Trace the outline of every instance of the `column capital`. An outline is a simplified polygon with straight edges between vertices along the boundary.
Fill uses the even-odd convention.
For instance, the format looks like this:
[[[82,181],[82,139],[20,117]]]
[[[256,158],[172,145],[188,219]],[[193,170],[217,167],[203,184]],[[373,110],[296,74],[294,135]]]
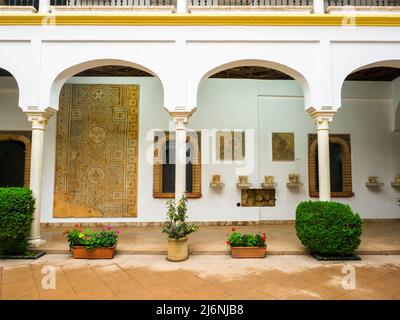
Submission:
[[[173,118],[178,130],[183,128],[184,129],[186,124],[188,123],[188,118],[194,113],[196,109],[195,108],[191,110],[168,110],[169,113],[172,118]]]
[[[318,130],[329,130],[329,122],[333,121],[333,117],[336,113],[336,110],[332,109],[333,108],[327,109],[329,108],[320,109],[316,109],[312,107],[311,107],[307,109],[306,110],[312,118],[313,118]]]
[[[28,121],[32,122],[32,129],[43,130],[48,121],[54,113],[53,109],[52,108],[48,108],[44,110],[34,110],[25,112],[28,118]]]

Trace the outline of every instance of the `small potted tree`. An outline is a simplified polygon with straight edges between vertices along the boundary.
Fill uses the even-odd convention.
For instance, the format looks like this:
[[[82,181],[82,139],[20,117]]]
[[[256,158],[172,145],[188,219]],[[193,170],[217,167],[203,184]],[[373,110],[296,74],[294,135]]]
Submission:
[[[167,206],[168,210],[167,215],[167,219],[164,223],[163,227],[162,232],[168,234],[168,251],[167,260],[172,261],[183,261],[188,259],[188,242],[187,244],[189,234],[198,230],[198,226],[194,223],[190,224],[186,222],[187,215],[186,214],[187,208],[186,204],[188,200],[184,194],[177,203],[172,199],[167,202]]]
[[[64,230],[64,234],[66,234],[70,249],[74,258],[79,259],[112,259],[115,253],[120,231],[119,229],[115,229],[111,226],[104,228],[99,232],[90,230],[89,228],[84,229],[77,229],[78,225],[76,223],[73,230]]]
[[[235,228],[232,228],[232,232],[226,242],[229,247],[230,245],[230,250],[232,258],[264,258],[266,255],[266,237],[265,233],[249,234],[242,234],[239,232],[237,232]]]

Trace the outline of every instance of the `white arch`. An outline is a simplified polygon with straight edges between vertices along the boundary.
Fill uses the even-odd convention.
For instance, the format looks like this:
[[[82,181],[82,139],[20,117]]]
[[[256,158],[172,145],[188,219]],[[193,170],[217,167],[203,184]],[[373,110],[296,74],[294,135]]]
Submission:
[[[344,71],[342,70],[341,74],[337,75],[337,79],[334,84],[333,95],[334,93],[334,100],[336,105],[341,106],[342,95],[342,91],[345,79],[352,73],[362,70],[377,67],[389,67],[400,68],[400,60],[382,60],[370,58],[368,63],[362,63],[354,64],[352,69],[347,69]],[[400,59],[400,54],[399,57]]]
[[[17,87],[18,101],[18,107],[22,108],[23,109],[25,99],[22,99],[23,96],[21,88],[23,87],[22,81],[14,75],[14,73],[8,69],[4,68],[1,64],[0,66],[0,69],[2,69],[10,73]]]
[[[232,61],[222,65],[216,66],[203,75],[199,81],[197,87],[197,91],[198,91],[203,81],[213,75],[221,71],[233,68],[244,66],[251,66],[264,67],[272,69],[277,70],[286,74],[298,81],[303,90],[306,109],[311,105],[311,96],[310,87],[308,82],[304,76],[299,72],[285,65],[271,61],[255,59],[245,59],[243,60]]]
[[[164,88],[163,84],[160,78],[151,70],[141,65],[131,62],[123,60],[115,59],[96,59],[79,63],[71,66],[64,70],[55,77],[53,81],[50,89],[49,98],[49,105],[58,111],[59,103],[59,97],[62,87],[70,78],[79,73],[86,70],[102,66],[106,66],[110,65],[131,67],[145,71],[151,74],[160,80],[163,88]]]

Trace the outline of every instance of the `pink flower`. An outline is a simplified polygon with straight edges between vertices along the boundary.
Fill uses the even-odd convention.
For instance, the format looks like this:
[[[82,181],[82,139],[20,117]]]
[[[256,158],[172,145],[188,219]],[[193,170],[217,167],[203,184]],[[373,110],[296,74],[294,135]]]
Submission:
[[[120,230],[118,229],[116,229],[116,234],[120,234]]]
[[[233,226],[232,231],[235,232],[236,230],[235,226],[234,228]]]
[[[112,229],[112,226],[110,226],[106,227],[110,230]]]

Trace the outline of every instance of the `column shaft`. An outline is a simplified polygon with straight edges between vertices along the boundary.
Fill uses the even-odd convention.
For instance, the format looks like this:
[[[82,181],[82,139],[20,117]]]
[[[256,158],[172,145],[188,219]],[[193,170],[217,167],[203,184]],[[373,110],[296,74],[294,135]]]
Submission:
[[[186,126],[188,122],[188,119],[194,110],[186,111],[168,111],[173,118],[175,123],[175,182],[175,198],[177,202],[186,191],[186,151],[187,153],[186,146],[187,135],[186,132]]]
[[[30,186],[33,196],[35,199],[35,207],[33,220],[29,239],[32,247],[37,247],[45,243],[40,237],[40,220],[42,177],[43,161],[44,135],[45,126],[52,113],[48,111],[41,112],[37,112],[31,112],[27,113],[28,119],[32,124],[32,134],[31,157]]]
[[[318,124],[318,158],[319,180],[319,199],[322,201],[329,201],[331,196],[330,177],[330,164],[329,141],[329,127],[327,121],[322,124]]]
[[[330,165],[329,142],[329,122],[331,122],[336,111],[331,108],[327,107],[321,110],[317,110],[312,107],[306,110],[314,120],[317,127],[318,149],[318,165],[319,187],[319,201],[330,201],[331,196],[330,179]]]
[[[186,126],[185,122],[181,119],[177,119],[176,121],[175,144],[176,142],[175,155],[176,162],[175,165],[175,199],[178,200],[186,191]]]

